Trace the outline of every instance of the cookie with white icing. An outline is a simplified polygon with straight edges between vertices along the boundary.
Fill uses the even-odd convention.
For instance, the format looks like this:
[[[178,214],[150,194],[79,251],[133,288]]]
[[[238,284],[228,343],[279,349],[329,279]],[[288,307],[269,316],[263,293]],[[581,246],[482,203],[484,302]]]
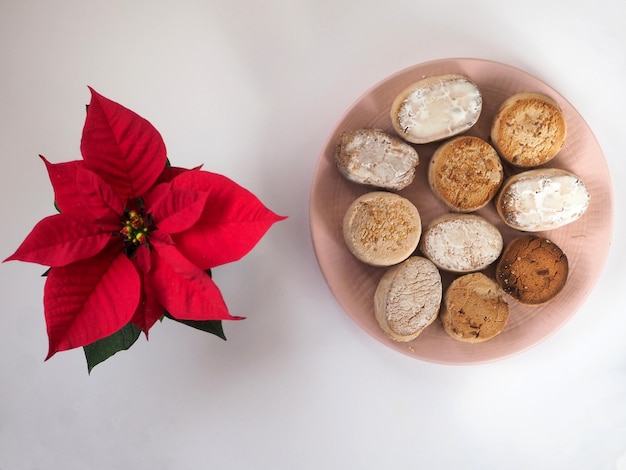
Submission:
[[[508,178],[504,183],[495,201],[497,210],[503,221],[509,226],[517,230],[529,232],[537,232],[557,229],[578,220],[588,209],[591,197],[583,181],[576,175],[563,169],[551,168],[543,168],[524,171]]]
[[[420,144],[432,142],[453,136],[466,131],[477,122],[482,110],[482,95],[477,85],[467,77],[460,74],[446,74],[424,78],[408,86],[397,95],[391,106],[390,115],[393,127],[400,137],[409,142]]]
[[[503,248],[503,239],[499,229],[481,216],[473,214],[450,213],[438,217],[431,221],[422,234],[420,245],[421,252],[437,266],[441,269],[452,272],[467,273],[484,269],[497,260]]]
[[[415,148],[402,140],[379,129],[368,128],[342,132],[335,150],[335,163],[341,174],[349,180],[361,184],[392,190],[401,190],[413,182],[415,175],[415,170],[419,163],[419,157]]]

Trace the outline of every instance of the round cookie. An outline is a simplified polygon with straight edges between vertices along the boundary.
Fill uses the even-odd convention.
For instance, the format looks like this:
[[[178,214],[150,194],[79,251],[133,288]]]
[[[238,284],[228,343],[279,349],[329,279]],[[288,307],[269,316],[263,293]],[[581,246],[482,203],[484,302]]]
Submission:
[[[521,303],[531,305],[536,305],[544,303],[555,297],[563,288],[567,280],[569,267],[567,257],[559,247],[549,239],[535,235],[525,235],[514,239],[504,249],[496,268],[496,280],[503,290]]]
[[[504,293],[497,283],[482,273],[470,273],[457,278],[452,282],[446,291],[440,315],[441,322],[447,334],[456,340],[469,343],[477,343],[486,341],[498,335],[507,324],[509,316],[509,306]]]
[[[403,262],[388,269],[380,280],[375,293],[374,303],[375,309],[375,317],[384,333],[392,340],[400,342],[405,342],[413,340],[429,325],[436,319],[442,298],[442,282],[440,273],[434,264],[424,257],[412,256]]]
[[[503,168],[497,152],[489,143],[477,137],[469,136],[461,136],[452,139],[440,145],[434,153],[430,161],[428,171],[428,178],[429,184],[435,196],[443,202],[451,209],[458,212],[473,212],[485,206],[496,194],[503,180]]]
[[[514,166],[526,168],[539,166],[548,162],[559,152],[563,145],[567,134],[567,128],[565,118],[560,107],[551,97],[538,93],[519,93],[510,97],[502,104],[493,121],[491,129],[491,137],[492,143],[502,158]]]
[[[417,248],[421,235],[422,228],[420,215],[416,207],[407,199],[394,193],[382,191],[374,191],[363,195],[358,198],[348,207],[343,220],[343,234],[346,245],[353,255],[361,261],[374,266],[390,266],[401,262],[408,258]]]

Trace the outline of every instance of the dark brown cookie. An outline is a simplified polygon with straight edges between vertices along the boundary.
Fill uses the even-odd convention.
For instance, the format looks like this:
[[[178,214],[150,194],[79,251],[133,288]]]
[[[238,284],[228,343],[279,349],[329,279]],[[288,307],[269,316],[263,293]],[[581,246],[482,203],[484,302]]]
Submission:
[[[533,305],[540,304],[552,299],[564,288],[568,275],[568,261],[566,256],[560,248],[553,242],[543,237],[534,235],[525,235],[515,239],[506,246],[497,267],[496,280],[503,290],[521,303]]]

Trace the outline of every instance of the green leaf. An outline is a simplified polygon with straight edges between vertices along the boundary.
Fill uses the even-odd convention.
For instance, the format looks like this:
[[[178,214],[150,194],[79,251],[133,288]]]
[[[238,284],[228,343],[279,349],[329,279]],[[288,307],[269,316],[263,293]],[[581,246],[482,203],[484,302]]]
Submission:
[[[141,329],[130,323],[115,333],[109,336],[83,347],[87,362],[89,373],[98,364],[104,361],[118,352],[129,349],[136,341],[140,335]]]
[[[213,334],[225,340],[227,339],[224,333],[221,320],[183,320],[177,319],[172,316],[166,312],[165,317],[196,329]]]

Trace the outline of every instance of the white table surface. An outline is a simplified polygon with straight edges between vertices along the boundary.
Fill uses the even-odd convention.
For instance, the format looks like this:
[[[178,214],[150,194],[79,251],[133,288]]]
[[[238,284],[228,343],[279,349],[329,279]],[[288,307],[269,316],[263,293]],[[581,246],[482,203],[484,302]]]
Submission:
[[[90,86],[148,118],[163,134],[172,161],[181,166],[205,165],[205,169],[225,174],[255,192],[270,208],[290,218],[274,226],[252,252],[239,262],[215,269],[214,276],[232,312],[247,316],[245,321],[225,325],[228,342],[170,322],[153,327],[150,337],[87,373],[82,349],[60,353],[44,363],[48,345],[43,316],[41,266],[15,262],[0,264],[0,470],[169,469],[385,469],[390,468],[461,469],[626,469],[626,320],[622,202],[625,195],[626,25],[621,0],[527,0],[516,5],[498,0],[457,1],[285,0],[245,1],[187,0],[135,1],[0,1],[0,190],[2,259],[11,254],[37,221],[52,213],[52,192],[39,153],[56,162],[79,158],[79,142]],[[540,345],[508,359],[477,366],[443,366],[411,359],[375,341],[354,324],[335,301],[317,265],[309,234],[308,205],[313,172],[326,138],[344,111],[368,88],[394,72],[419,62],[448,57],[476,57],[504,62],[536,75],[564,95],[580,111],[602,145],[615,185],[614,242],[602,276],[590,297],[569,323]]]

